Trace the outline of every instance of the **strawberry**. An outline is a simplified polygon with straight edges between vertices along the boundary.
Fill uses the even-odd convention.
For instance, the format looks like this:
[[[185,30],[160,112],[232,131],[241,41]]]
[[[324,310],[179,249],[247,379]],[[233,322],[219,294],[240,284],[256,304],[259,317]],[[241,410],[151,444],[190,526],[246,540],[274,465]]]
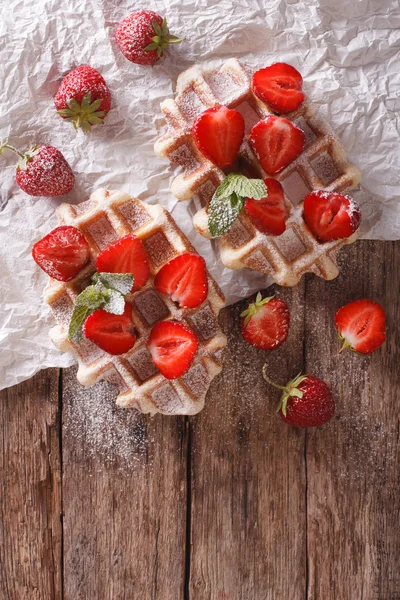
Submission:
[[[340,339],[344,342],[341,351],[347,348],[363,354],[370,354],[378,348],[384,343],[386,336],[386,317],[384,309],[376,302],[369,299],[361,299],[349,303],[342,307],[336,312],[335,319],[335,323]]]
[[[263,299],[260,291],[257,295],[255,302],[249,304],[248,308],[241,313],[241,330],[243,338],[250,344],[258,348],[266,350],[271,350],[276,348],[282,344],[287,338],[290,324],[290,315],[288,307],[284,301],[273,296],[267,297]]]
[[[148,342],[148,347],[153,361],[164,377],[168,379],[174,379],[182,376],[188,369],[198,349],[198,340],[191,330],[184,325],[174,321],[160,321],[152,329]]]
[[[32,256],[41,269],[54,279],[65,282],[74,278],[89,260],[90,256],[89,246],[82,232],[73,226],[59,226],[52,231],[34,245],[32,249]]]
[[[44,145],[35,146],[25,153],[18,150],[5,142],[0,147],[0,156],[6,148],[12,151],[20,157],[20,161],[16,169],[16,181],[19,187],[28,194],[32,196],[48,196],[53,197],[69,193],[74,186],[75,180],[72,170],[59,150],[52,146]]]
[[[222,106],[215,106],[206,110],[198,116],[193,125],[192,130],[193,137],[197,147],[202,154],[214,164],[222,169],[231,165],[234,161],[239,150],[244,137],[245,127],[244,118],[238,111]]]
[[[267,174],[272,175],[277,174],[285,168],[298,156],[302,153],[305,143],[305,137],[304,132],[291,122],[285,118],[276,116],[269,116],[255,124],[250,133],[250,143],[262,167]]]
[[[136,291],[143,287],[147,281],[149,276],[149,266],[147,254],[144,246],[141,240],[131,233],[108,245],[97,257],[96,262],[96,268],[98,272],[119,273],[131,273],[134,278],[134,284],[132,288],[131,293]]]
[[[89,131],[93,124],[104,124],[104,119],[111,107],[111,97],[109,89],[102,75],[95,69],[87,65],[83,65],[70,72],[62,81],[55,97],[54,102],[58,113],[67,121],[72,123],[75,129],[82,128],[83,131]]]
[[[128,352],[133,346],[136,340],[135,332],[132,317],[132,306],[126,302],[124,312],[122,315],[113,314],[102,309],[98,309],[88,316],[83,325],[83,332],[85,337],[90,340],[107,353],[114,355],[119,355]]]
[[[289,213],[285,203],[283,188],[281,184],[276,180],[267,177],[264,181],[267,188],[268,195],[260,200],[246,198],[244,206],[246,212],[253,224],[259,231],[267,235],[280,235],[286,230],[286,222]]]
[[[359,208],[355,201],[349,196],[334,192],[326,192],[322,190],[318,190],[310,193],[305,197],[303,209],[303,217],[308,227],[320,242],[326,242],[350,237],[358,228],[360,223],[361,217]]]
[[[206,299],[208,292],[208,285],[206,267],[204,259],[196,253],[185,253],[178,256],[163,266],[157,274],[154,281],[154,286],[158,291],[169,295],[174,302],[178,302],[180,307],[189,308],[194,308],[200,305]]]
[[[152,65],[158,61],[164,54],[167,47],[172,44],[180,43],[182,40],[173,35],[170,35],[166,19],[164,19],[155,12],[147,10],[140,10],[133,13],[120,22],[116,30],[115,35],[116,41],[123,55],[129,60],[134,63],[142,65]]]
[[[279,113],[288,113],[297,109],[303,101],[305,96],[302,90],[302,76],[294,67],[285,63],[276,63],[268,67],[259,70],[253,75],[252,82],[252,88],[255,95],[270,106],[271,109]]]
[[[263,377],[270,384],[283,391],[281,398],[277,407],[277,411],[282,419],[289,424],[298,427],[311,427],[320,426],[325,424],[332,419],[335,413],[335,404],[330,390],[326,383],[317,377],[299,374],[296,378],[290,381],[284,386],[277,385],[268,378],[266,374],[267,365],[263,366]]]

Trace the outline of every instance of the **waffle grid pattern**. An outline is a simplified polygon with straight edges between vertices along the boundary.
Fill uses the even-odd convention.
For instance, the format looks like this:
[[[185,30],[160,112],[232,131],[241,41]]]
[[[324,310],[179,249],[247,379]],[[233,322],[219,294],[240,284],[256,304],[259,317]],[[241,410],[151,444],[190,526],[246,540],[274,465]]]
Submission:
[[[44,291],[45,301],[49,304],[57,323],[50,333],[50,337],[60,350],[72,352],[79,361],[78,380],[87,387],[103,379],[114,383],[119,389],[117,404],[124,407],[133,407],[145,413],[182,414],[195,414],[203,408],[206,394],[211,380],[222,368],[221,355],[227,339],[218,325],[218,313],[224,305],[224,297],[216,283],[208,273],[208,296],[201,306],[194,309],[181,309],[166,295],[157,292],[153,285],[154,277],[164,264],[181,253],[195,251],[167,211],[159,205],[149,205],[124,193],[98,190],[87,201],[76,206],[63,203],[57,211],[60,224],[73,225],[83,232],[90,246],[91,261],[74,279],[66,283],[50,279]],[[126,355],[112,356],[85,339],[75,345],[67,340],[68,326],[75,298],[86,286],[95,270],[95,261],[97,254],[110,243],[132,232],[143,241],[148,254],[150,266],[150,277],[145,286],[125,299],[132,305],[132,317],[138,338],[133,348]],[[171,381],[164,378],[152,362],[146,345],[151,329],[157,321],[170,319],[184,322],[199,338],[199,349],[189,369],[181,378]]]
[[[302,219],[302,201],[307,193],[313,190],[347,192],[358,185],[360,178],[359,169],[348,163],[343,146],[326,121],[316,114],[316,107],[307,97],[298,110],[285,116],[304,131],[306,138],[306,145],[303,153],[276,177],[284,188],[286,202],[290,212],[286,231],[279,237],[267,236],[256,229],[243,211],[229,232],[217,240],[222,262],[231,269],[249,268],[272,276],[277,283],[290,286],[297,284],[304,273],[312,272],[325,279],[332,279],[338,275],[336,256],[342,246],[356,240],[356,234],[347,239],[321,244],[315,238]],[[194,216],[194,225],[203,236],[210,237],[207,221],[207,206],[225,174],[199,152],[191,135],[191,129],[194,119],[206,109],[219,104],[240,110],[245,120],[247,134],[257,121],[274,113],[252,93],[250,77],[236,59],[229,59],[219,69],[208,72],[196,66],[181,74],[178,79],[176,99],[167,99],[160,105],[167,124],[167,131],[155,144],[155,153],[177,164],[184,170],[172,181],[171,192],[180,200],[194,199],[197,212]],[[266,178],[246,136],[240,150],[236,168],[249,176]]]

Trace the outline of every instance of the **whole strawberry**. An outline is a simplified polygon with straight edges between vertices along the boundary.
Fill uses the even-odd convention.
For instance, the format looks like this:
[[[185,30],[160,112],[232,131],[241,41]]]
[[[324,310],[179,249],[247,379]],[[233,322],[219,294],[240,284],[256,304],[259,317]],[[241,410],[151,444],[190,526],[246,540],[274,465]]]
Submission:
[[[309,427],[320,426],[325,424],[332,419],[335,413],[335,404],[330,390],[326,383],[317,377],[299,374],[296,378],[288,382],[285,386],[281,386],[274,383],[267,377],[266,373],[267,365],[263,366],[263,376],[266,381],[283,392],[279,403],[277,407],[277,411],[282,419],[289,424],[298,427]]]
[[[55,97],[54,101],[58,114],[67,121],[72,123],[75,129],[81,128],[84,131],[89,131],[92,125],[104,123],[104,119],[111,107],[111,97],[109,89],[102,75],[95,69],[87,65],[83,65],[70,72],[62,81]]]
[[[116,41],[121,51],[126,58],[134,63],[144,65],[152,65],[158,61],[164,54],[167,47],[172,44],[180,43],[182,40],[173,35],[170,35],[166,19],[164,19],[155,12],[147,10],[141,10],[133,13],[124,19],[118,26],[115,33]]]
[[[53,146],[43,145],[36,146],[24,154],[6,143],[0,145],[0,156],[5,148],[13,151],[20,157],[20,161],[16,169],[16,181],[19,187],[28,194],[32,196],[45,196],[54,197],[69,193],[74,186],[75,180],[73,173],[70,167],[61,152]]]

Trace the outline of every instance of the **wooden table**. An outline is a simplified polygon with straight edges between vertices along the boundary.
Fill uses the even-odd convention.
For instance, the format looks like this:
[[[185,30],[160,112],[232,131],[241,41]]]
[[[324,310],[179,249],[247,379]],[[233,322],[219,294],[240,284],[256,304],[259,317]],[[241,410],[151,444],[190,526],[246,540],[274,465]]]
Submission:
[[[75,380],[75,370],[46,370],[27,382],[3,392],[0,401],[1,470],[0,495],[0,599],[8,600],[285,600],[399,600],[400,596],[400,524],[399,323],[400,243],[361,242],[341,252],[341,277],[329,283],[308,275],[296,288],[275,290],[291,305],[292,323],[288,342],[272,354],[254,349],[242,341],[237,324],[245,301],[222,311],[221,320],[229,339],[223,372],[213,381],[203,413],[191,418],[156,417],[152,419],[113,407],[113,392],[106,383],[93,390],[82,390]],[[282,383],[302,369],[329,381],[337,402],[337,414],[328,426],[304,431],[287,426],[273,412],[279,393],[263,381],[260,368],[267,361],[271,376]],[[368,358],[347,352],[340,355],[333,323],[334,312],[342,304],[367,295],[382,303],[388,314],[388,338],[385,346]]]

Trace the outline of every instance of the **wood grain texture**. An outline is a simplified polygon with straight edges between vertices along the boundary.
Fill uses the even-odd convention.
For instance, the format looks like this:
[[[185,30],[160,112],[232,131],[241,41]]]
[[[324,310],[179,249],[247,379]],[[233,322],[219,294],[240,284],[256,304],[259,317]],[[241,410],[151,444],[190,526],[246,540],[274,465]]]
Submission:
[[[43,371],[30,380],[0,393],[0,446],[2,450],[0,461],[0,598],[6,600],[60,600],[62,591],[61,574],[61,499],[59,433],[60,427],[57,420],[58,404],[58,369]]]
[[[291,290],[279,290],[279,295],[289,303],[293,316],[289,337],[285,345],[273,352],[257,350],[246,343],[239,333],[240,312],[248,302],[244,302],[222,312],[224,329],[229,337],[222,374],[213,382],[204,411],[191,419],[192,435],[191,479],[192,483],[191,526],[190,598],[198,600],[273,600],[284,598],[303,600],[306,581],[306,541],[304,432],[286,426],[275,414],[275,391],[261,378],[262,365],[267,361],[270,377],[283,384],[303,368],[304,283]],[[278,288],[268,288],[268,296]]]
[[[342,252],[342,276],[327,286],[315,278],[308,278],[306,286],[307,301],[306,322],[306,369],[329,382],[337,402],[336,418],[326,427],[307,430],[307,490],[309,585],[307,598],[377,600],[397,600],[400,596],[400,489],[399,397],[400,369],[399,365],[400,323],[399,299],[400,285],[400,243],[358,243]],[[381,303],[387,311],[388,324],[388,342],[369,357],[349,352],[338,354],[340,347],[332,322],[335,311],[345,303],[363,297],[369,297]]]
[[[152,419],[129,410],[125,411],[115,406],[116,392],[107,383],[99,384],[90,390],[83,390],[76,380],[75,368],[66,371],[64,379],[63,459],[64,531],[64,600],[123,600],[146,599],[179,600],[183,598],[185,562],[186,524],[186,478],[187,438],[185,417],[169,418],[158,415]],[[94,409],[104,419],[104,414],[97,403],[99,399],[107,405],[106,412],[114,414],[114,419],[103,422],[106,430],[110,424],[120,428],[119,439],[111,440],[106,435],[101,441],[109,448],[105,455],[98,446],[93,453],[94,435],[100,432],[88,421],[86,430],[80,431],[82,423],[76,404],[88,401],[95,404]],[[130,430],[133,435],[125,439]]]
[[[43,372],[30,381],[0,393],[1,442],[0,503],[0,600],[283,600],[400,600],[400,429],[398,404],[400,327],[399,297],[400,243],[361,242],[342,250],[340,277],[331,283],[309,276],[295,289],[274,288],[291,306],[292,324],[288,342],[272,353],[255,350],[241,339],[238,317],[246,301],[224,310],[221,317],[229,339],[223,372],[213,381],[203,413],[191,418],[146,417],[114,407],[115,391],[106,383],[86,391],[77,383],[74,368],[65,372],[62,379],[62,429],[60,423],[57,370]],[[280,394],[263,381],[260,370],[267,360],[270,377],[282,383],[302,369],[329,381],[338,404],[334,420],[325,427],[304,431],[286,426],[273,411]],[[343,303],[367,295],[381,302],[388,314],[388,338],[386,344],[370,357],[338,352],[339,346],[333,324],[334,313]]]

